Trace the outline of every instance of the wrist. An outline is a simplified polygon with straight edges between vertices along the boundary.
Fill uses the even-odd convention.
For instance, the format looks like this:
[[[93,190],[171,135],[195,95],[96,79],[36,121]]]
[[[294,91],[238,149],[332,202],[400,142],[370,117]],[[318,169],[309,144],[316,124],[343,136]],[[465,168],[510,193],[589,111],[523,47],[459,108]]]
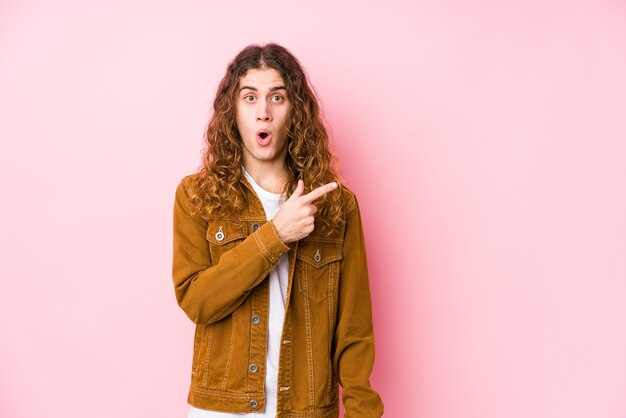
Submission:
[[[276,222],[273,220],[268,221],[271,223],[276,234],[279,239],[283,244],[283,245],[287,245],[289,241],[287,239],[281,232],[280,230],[280,226],[277,226]]]

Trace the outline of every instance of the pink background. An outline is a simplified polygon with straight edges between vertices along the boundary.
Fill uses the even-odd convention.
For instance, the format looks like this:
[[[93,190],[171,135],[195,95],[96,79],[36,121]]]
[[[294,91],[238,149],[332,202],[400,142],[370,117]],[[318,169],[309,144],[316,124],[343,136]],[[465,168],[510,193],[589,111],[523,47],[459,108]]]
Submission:
[[[626,418],[626,4],[619,1],[316,1],[303,5],[296,1],[1,1],[0,6],[0,188],[0,242],[2,253],[0,292],[0,417],[184,417],[194,327],[175,303],[171,275],[171,222],[175,187],[183,176],[196,170],[213,95],[228,62],[247,43],[277,41],[291,49],[305,66],[322,101],[346,181],[360,198],[367,242],[377,339],[377,361],[372,383],[383,395],[387,417],[470,418]]]

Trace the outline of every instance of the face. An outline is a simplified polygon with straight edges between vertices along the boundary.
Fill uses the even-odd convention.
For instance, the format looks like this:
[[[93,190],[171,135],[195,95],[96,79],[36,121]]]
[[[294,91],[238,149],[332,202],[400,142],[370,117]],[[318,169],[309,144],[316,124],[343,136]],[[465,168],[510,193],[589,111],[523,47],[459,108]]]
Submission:
[[[240,80],[237,93],[236,118],[237,128],[242,139],[243,159],[244,165],[248,168],[255,166],[279,165],[282,167],[287,151],[286,142],[288,126],[288,119],[291,108],[291,103],[288,98],[285,84],[280,74],[275,69],[249,69]]]

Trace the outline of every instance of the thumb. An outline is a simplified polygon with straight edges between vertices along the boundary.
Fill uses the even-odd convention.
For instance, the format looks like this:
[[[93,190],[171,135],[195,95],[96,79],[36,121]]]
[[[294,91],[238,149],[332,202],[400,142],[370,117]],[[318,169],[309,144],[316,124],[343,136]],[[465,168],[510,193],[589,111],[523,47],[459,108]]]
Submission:
[[[292,200],[302,195],[304,190],[304,182],[300,179],[299,178],[296,188],[293,193],[288,200]]]

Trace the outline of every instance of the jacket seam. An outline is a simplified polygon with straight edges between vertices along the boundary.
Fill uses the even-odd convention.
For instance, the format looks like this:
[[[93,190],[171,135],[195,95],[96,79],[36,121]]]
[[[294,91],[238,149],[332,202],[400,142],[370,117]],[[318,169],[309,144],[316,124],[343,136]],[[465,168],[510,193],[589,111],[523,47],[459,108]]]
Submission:
[[[232,312],[231,321],[231,336],[229,346],[229,352],[222,385],[222,390],[225,390],[226,388],[228,378],[231,364],[234,345],[235,329],[235,316],[236,310]]]
[[[197,393],[209,395],[214,395],[220,397],[225,397],[235,399],[243,399],[260,398],[265,396],[265,392],[247,392],[243,393],[231,392],[214,389],[197,387],[192,385],[190,389],[194,392]]]
[[[335,263],[330,263],[329,268],[329,272],[330,276],[328,286],[328,312],[329,316],[328,320],[329,325],[328,340],[328,352],[330,357],[332,350],[332,338],[334,326],[333,315],[333,294],[335,271]],[[328,375],[327,398],[327,403],[330,403],[332,395],[333,379],[333,374],[332,361],[328,361]]]
[[[207,346],[208,344],[207,351],[205,361],[205,369],[203,379],[203,386],[206,387],[208,386],[208,380],[209,368],[211,349],[212,345],[213,331],[213,327],[214,326],[210,325],[209,332],[208,341]]]
[[[311,320],[310,315],[310,302],[309,298],[305,296],[304,300],[306,332],[307,344],[307,356],[309,372],[309,399],[310,405],[312,408],[315,404],[314,387],[314,368],[312,350]],[[308,267],[303,269],[303,282],[305,289],[305,295],[308,295],[308,284],[309,286],[307,271],[308,271]]]

